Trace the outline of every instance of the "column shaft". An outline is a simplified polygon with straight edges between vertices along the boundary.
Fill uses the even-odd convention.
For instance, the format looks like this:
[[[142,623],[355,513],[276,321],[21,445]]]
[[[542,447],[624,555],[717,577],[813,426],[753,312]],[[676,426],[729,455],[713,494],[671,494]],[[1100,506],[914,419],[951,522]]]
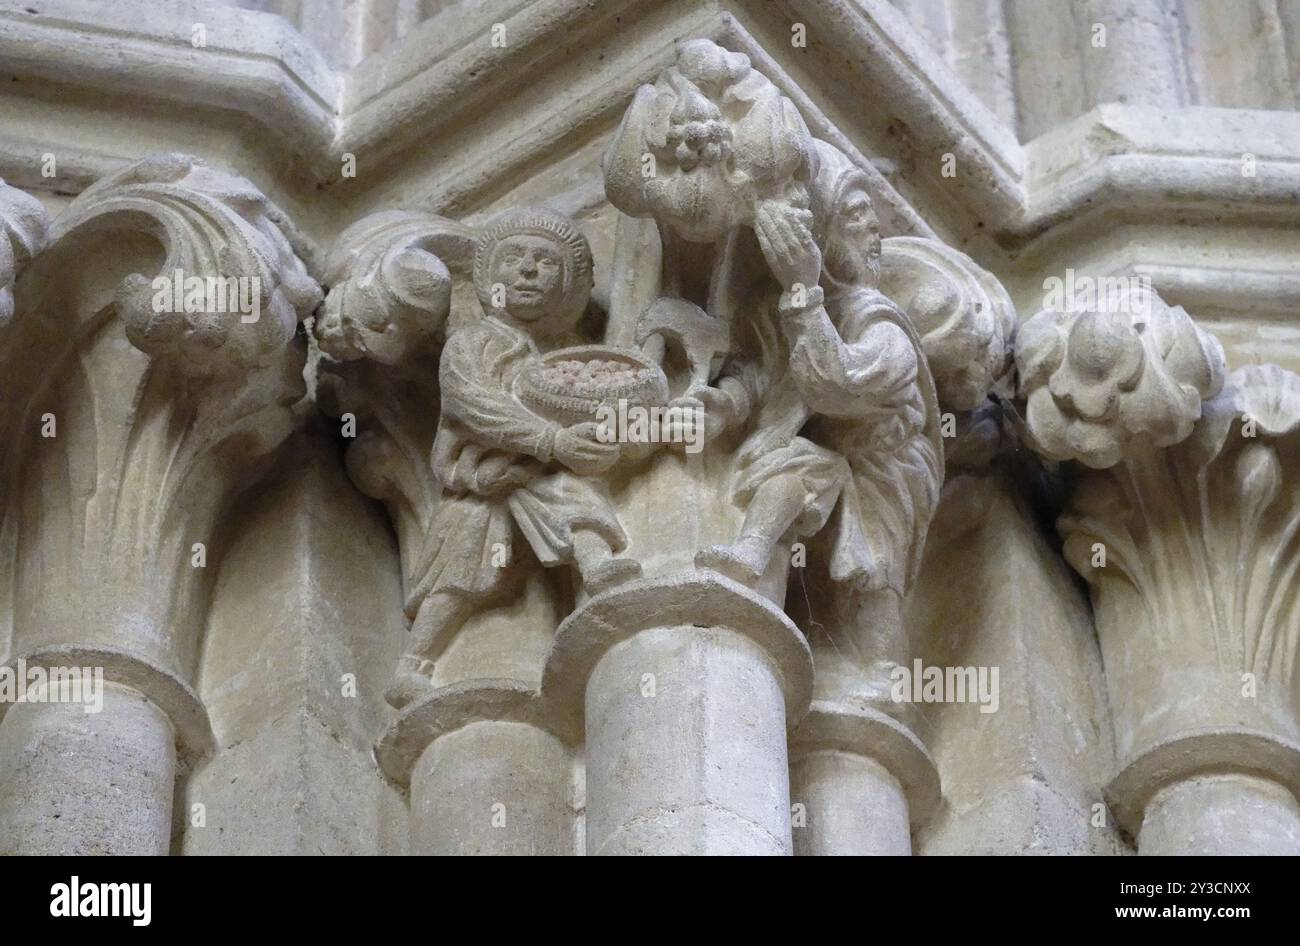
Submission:
[[[567,750],[556,737],[529,722],[479,721],[439,737],[422,753],[411,774],[411,839],[413,855],[570,855],[575,849],[574,815],[569,802],[572,794],[571,765]]]
[[[907,800],[900,782],[883,766],[866,756],[842,751],[817,751],[804,755],[791,766],[791,796],[796,812],[794,847],[796,855],[910,856],[912,851]],[[804,822],[798,820],[800,804]]]
[[[1268,778],[1239,774],[1195,776],[1160,789],[1146,806],[1138,842],[1140,855],[1300,855],[1300,806],[1292,792]]]
[[[134,688],[105,683],[102,711],[88,714],[80,703],[19,703],[11,707],[0,724],[0,855],[166,855],[170,848],[176,760],[175,735],[167,715]]]
[[[675,626],[646,629],[607,650],[591,674],[586,689],[588,854],[671,854],[788,855],[792,853],[785,701],[779,676],[769,654],[751,638],[724,627]]]

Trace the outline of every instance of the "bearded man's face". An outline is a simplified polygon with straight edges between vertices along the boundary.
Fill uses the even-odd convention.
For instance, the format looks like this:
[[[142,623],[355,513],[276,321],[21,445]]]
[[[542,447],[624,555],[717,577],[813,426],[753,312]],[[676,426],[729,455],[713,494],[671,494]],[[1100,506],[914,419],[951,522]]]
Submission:
[[[830,274],[839,281],[874,286],[878,283],[881,242],[879,221],[869,196],[861,187],[853,186],[848,188],[837,203],[827,231],[827,245],[825,249],[825,265]]]

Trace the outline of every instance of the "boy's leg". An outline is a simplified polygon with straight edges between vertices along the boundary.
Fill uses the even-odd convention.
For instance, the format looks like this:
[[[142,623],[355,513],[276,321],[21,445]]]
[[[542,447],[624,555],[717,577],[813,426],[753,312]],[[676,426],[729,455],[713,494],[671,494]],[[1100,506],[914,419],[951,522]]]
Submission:
[[[807,501],[805,489],[799,475],[788,472],[766,481],[756,490],[746,511],[739,538],[734,543],[713,546],[700,550],[695,557],[696,567],[713,569],[743,582],[753,581],[766,571],[775,546],[804,511]]]
[[[615,557],[608,541],[596,532],[585,529],[574,529],[571,534],[574,562],[582,576],[584,587],[589,594],[597,594],[617,584],[639,577],[641,573],[641,565],[633,559]]]
[[[385,695],[389,704],[399,709],[430,688],[434,661],[470,614],[472,604],[464,595],[447,592],[433,592],[426,597],[419,610],[410,630],[411,640],[408,652],[399,659],[393,681]]]

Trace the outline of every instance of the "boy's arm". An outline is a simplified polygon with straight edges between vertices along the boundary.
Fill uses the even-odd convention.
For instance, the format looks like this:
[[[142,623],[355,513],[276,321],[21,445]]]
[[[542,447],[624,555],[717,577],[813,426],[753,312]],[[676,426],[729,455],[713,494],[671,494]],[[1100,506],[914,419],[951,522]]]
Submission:
[[[561,427],[526,410],[504,386],[502,380],[485,369],[484,340],[478,333],[463,331],[452,334],[444,349],[439,367],[443,417],[453,420],[475,440],[486,445],[529,455],[545,462],[552,460],[555,437]]]

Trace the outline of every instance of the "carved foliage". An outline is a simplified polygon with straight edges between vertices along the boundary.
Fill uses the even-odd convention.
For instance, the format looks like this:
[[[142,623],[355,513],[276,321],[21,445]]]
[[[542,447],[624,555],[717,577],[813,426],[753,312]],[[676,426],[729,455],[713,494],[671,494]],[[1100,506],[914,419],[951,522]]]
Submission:
[[[1115,305],[1081,310],[1039,312],[1019,329],[1016,354],[1020,395],[1026,399],[1028,432],[1037,451],[1055,460],[1077,460],[1095,469],[1111,466],[1130,453],[1130,447],[1167,447],[1187,437],[1200,414],[1202,400],[1217,394],[1222,384],[1225,357],[1217,339],[1198,328],[1181,307],[1169,307],[1152,292],[1134,288]]]
[[[296,256],[280,226],[280,215],[248,181],[216,170],[186,155],[168,154],[146,158],[88,188],[56,223],[52,239],[122,227],[145,229],[158,237],[167,253],[156,279],[141,273],[131,273],[117,290],[117,309],[132,343],[151,356],[174,356],[174,364],[190,373],[201,374],[243,370],[272,363],[293,335],[298,321],[316,308],[321,292]],[[215,280],[198,298],[194,280]]]
[[[6,337],[0,373],[10,383],[0,414],[0,431],[20,448],[7,459],[3,543],[5,580],[13,583],[16,650],[58,643],[103,644],[124,648],[184,674],[194,666],[206,586],[205,557],[216,555],[230,501],[254,479],[256,462],[285,438],[294,424],[290,406],[304,395],[304,346],[293,343],[295,326],[317,303],[320,292],[290,248],[277,212],[247,181],[216,171],[189,157],[167,155],[143,160],[82,193],[56,222],[49,247],[18,280],[17,314]],[[171,281],[179,271],[204,286],[252,276],[261,308],[258,321],[246,321],[235,299],[206,294],[176,311],[174,295],[155,298],[154,276]]]
[[[7,324],[14,313],[13,286],[19,270],[39,252],[45,242],[48,228],[48,218],[40,203],[22,191],[7,185],[0,179],[0,329]]]
[[[1071,564],[1093,582],[1119,578],[1134,588],[1144,605],[1157,650],[1180,653],[1182,661],[1206,663],[1223,670],[1255,673],[1261,682],[1293,683],[1300,640],[1300,601],[1294,592],[1300,569],[1300,430],[1300,377],[1274,366],[1249,366],[1236,371],[1218,396],[1205,404],[1204,415],[1187,441],[1164,452],[1151,451],[1108,470],[1084,476],[1060,525]],[[1105,565],[1100,567],[1096,543],[1104,545]]]

